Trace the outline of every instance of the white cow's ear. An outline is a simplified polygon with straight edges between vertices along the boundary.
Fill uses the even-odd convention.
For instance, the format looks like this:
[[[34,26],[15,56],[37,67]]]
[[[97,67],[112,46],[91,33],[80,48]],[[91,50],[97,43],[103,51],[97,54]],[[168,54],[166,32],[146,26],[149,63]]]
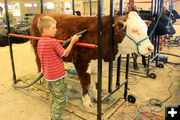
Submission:
[[[149,20],[144,20],[144,21],[147,25],[148,28],[152,22]]]
[[[121,29],[125,29],[126,25],[126,24],[123,20],[119,20],[118,23],[118,27]]]

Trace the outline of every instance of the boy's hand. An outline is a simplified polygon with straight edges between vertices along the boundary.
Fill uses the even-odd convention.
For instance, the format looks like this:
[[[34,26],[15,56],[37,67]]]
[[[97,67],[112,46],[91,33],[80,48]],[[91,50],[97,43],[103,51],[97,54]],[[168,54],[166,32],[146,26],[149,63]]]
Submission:
[[[76,34],[72,37],[72,41],[71,42],[75,43],[79,41],[79,38],[83,35],[76,35]]]

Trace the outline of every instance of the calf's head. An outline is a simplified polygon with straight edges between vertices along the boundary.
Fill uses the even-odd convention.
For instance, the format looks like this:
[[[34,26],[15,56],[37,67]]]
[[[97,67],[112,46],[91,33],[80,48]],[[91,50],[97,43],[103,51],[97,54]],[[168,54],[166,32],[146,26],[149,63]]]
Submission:
[[[144,55],[147,55],[153,52],[154,48],[149,39],[147,33],[148,28],[146,24],[140,17],[136,12],[130,12],[128,15],[128,17],[124,24],[125,25],[125,29],[123,30],[124,34],[126,34],[122,42],[118,45],[120,54],[124,54],[137,53]],[[120,17],[120,21],[121,23],[121,19]]]

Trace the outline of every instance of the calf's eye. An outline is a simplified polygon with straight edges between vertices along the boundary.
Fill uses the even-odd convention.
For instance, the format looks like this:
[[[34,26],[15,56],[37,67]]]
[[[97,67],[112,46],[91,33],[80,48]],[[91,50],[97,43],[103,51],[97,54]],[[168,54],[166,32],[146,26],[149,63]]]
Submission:
[[[138,31],[136,30],[132,30],[133,33],[138,34]]]

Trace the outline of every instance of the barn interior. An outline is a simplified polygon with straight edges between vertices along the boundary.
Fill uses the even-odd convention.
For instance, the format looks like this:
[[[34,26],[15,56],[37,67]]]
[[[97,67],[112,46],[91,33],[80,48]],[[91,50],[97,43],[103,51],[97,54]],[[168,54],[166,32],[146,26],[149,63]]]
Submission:
[[[19,88],[13,87],[13,81],[15,75],[16,77],[18,86],[23,86],[29,84],[38,77],[36,62],[35,61],[35,57],[29,38],[9,37],[8,33],[30,36],[30,28],[34,15],[45,13],[49,13],[66,14],[65,9],[70,8],[72,14],[86,17],[91,16],[93,17],[98,16],[98,3],[100,0],[22,0],[0,0],[0,69],[0,116],[0,120],[50,120],[49,93],[46,83],[42,77],[40,82],[38,81],[34,84],[26,88],[20,87]],[[127,77],[127,55],[122,54],[121,59],[120,82],[121,81],[128,79],[128,89],[123,86],[111,95],[102,103],[101,120],[131,120],[137,119],[158,120],[164,120],[167,115],[169,116],[167,107],[171,105],[175,108],[180,104],[180,53],[180,0],[173,0],[173,10],[177,12],[177,14],[171,14],[170,24],[172,25],[173,33],[162,33],[167,28],[162,29],[158,32],[159,44],[153,44],[157,51],[158,52],[145,57],[146,63],[150,61],[149,65],[144,66],[142,62],[143,58],[139,55],[136,59],[130,54],[128,74],[128,78]],[[98,105],[96,101],[92,99],[93,107],[88,109],[83,106],[81,98],[82,96],[82,90],[79,79],[73,64],[71,63],[63,63],[65,64],[68,87],[68,101],[64,113],[65,119],[70,120],[100,120],[98,117]],[[125,12],[130,9],[131,6],[135,7],[137,11],[142,13],[142,18],[148,19],[145,14],[147,11],[152,12],[153,1],[159,4],[164,2],[163,13],[171,13],[171,0],[109,0],[102,0],[102,6],[103,6],[102,12],[103,16],[110,15],[110,2],[113,2],[114,12],[112,13],[119,15],[121,10],[120,3],[123,1],[124,5],[122,10]],[[109,73],[102,73],[102,97],[108,95]],[[112,88],[116,88],[117,68],[118,61],[113,61]],[[125,88],[128,94],[126,99],[124,98]],[[7,25],[7,16],[9,19],[9,33]],[[150,59],[155,55],[154,54],[159,56],[154,60]],[[155,106],[150,106],[150,102],[154,102]],[[160,11],[160,7],[157,7],[155,11]],[[6,2],[8,6],[8,17],[7,14]],[[12,47],[9,43],[9,38],[12,42]],[[91,98],[93,96],[91,92],[89,92]],[[174,113],[176,118],[178,114]],[[167,14],[168,19],[170,14]]]

